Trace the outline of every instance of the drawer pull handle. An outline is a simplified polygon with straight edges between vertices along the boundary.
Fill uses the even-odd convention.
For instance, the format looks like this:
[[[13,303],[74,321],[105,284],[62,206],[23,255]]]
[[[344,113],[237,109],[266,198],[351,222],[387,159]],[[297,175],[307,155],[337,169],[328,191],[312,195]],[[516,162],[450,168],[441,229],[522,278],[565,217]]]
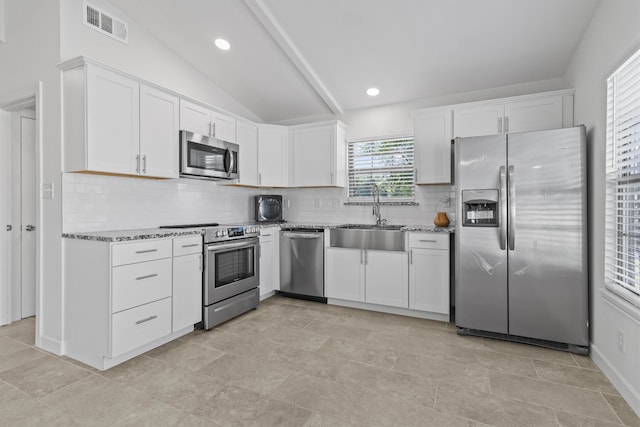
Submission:
[[[434,243],[438,242],[435,240],[431,240],[421,239],[418,241],[427,243]]]
[[[136,280],[142,280],[158,276],[158,274],[149,274],[151,275],[139,276],[141,277],[136,277]]]
[[[152,316],[136,321],[135,324],[138,325],[155,319],[159,316],[155,315],[152,315]]]
[[[157,249],[150,249],[146,250],[136,251],[136,254],[142,254],[147,253],[156,252],[159,250]]]
[[[199,243],[193,243],[195,244],[190,244],[182,245],[183,248],[194,247],[199,246]]]

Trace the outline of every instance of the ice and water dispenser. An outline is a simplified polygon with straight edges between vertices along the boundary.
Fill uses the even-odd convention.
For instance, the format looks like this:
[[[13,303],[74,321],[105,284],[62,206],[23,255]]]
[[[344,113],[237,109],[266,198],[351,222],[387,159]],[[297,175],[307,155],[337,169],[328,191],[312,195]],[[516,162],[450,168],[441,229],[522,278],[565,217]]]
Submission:
[[[462,226],[473,227],[498,227],[499,207],[499,191],[496,189],[489,189],[485,190],[462,190],[462,205],[463,211]]]

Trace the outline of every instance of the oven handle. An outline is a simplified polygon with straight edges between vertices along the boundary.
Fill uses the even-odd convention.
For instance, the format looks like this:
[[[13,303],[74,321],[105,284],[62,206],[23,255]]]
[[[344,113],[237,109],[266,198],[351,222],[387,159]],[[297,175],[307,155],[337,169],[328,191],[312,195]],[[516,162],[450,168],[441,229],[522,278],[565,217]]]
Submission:
[[[235,243],[213,244],[209,244],[205,247],[207,251],[217,251],[243,247],[257,246],[257,241],[252,240],[250,243],[246,241]]]

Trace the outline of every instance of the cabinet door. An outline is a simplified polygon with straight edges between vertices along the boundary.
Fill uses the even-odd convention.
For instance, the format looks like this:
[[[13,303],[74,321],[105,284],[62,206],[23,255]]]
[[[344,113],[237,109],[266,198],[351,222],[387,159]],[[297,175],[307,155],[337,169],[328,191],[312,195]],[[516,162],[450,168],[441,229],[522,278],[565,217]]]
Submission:
[[[365,302],[365,284],[364,255],[364,251],[357,249],[333,248],[326,248],[326,279],[325,284],[327,297],[351,301]]]
[[[258,186],[258,130],[257,126],[245,122],[237,121],[237,129],[236,142],[240,145],[239,162],[239,167],[240,177],[238,183],[243,185],[254,186]]]
[[[452,129],[452,109],[427,111],[414,114],[414,158],[416,170],[416,184],[451,183],[451,151]]]
[[[275,256],[275,241],[278,239],[271,233],[267,233],[260,236],[260,295],[261,297],[275,291],[275,264],[280,261]]]
[[[179,177],[178,162],[179,138],[179,98],[162,91],[145,85],[140,85],[140,151],[141,161],[140,174],[150,176],[168,178],[175,178]]]
[[[202,253],[173,257],[173,326],[172,330],[175,332],[187,327],[191,327],[202,320],[202,313],[203,309],[202,300],[202,286],[203,282],[202,269]]]
[[[336,174],[335,167],[335,126],[327,125],[318,127],[295,129],[292,132],[292,139],[291,144],[293,157],[291,162],[292,172],[292,185],[297,187],[320,186],[330,186],[335,185]]]
[[[110,71],[89,65],[87,69],[87,137],[87,169],[92,171],[125,174],[137,174],[139,149],[139,85],[136,81]]]
[[[211,111],[204,107],[185,100],[180,100],[180,130],[187,130],[196,133],[206,135],[210,135],[211,129]]]
[[[508,103],[505,106],[505,132],[511,133],[563,128],[563,101],[562,96],[553,96],[544,98]]]
[[[231,117],[214,111],[212,114],[212,136],[219,139],[229,142],[236,143],[236,120]]]
[[[283,126],[270,126],[266,127],[260,127],[258,133],[258,184],[262,186],[279,187],[284,187],[288,186],[288,129]]]
[[[440,250],[413,248],[410,251],[409,282],[409,308],[412,309],[432,312],[444,314],[449,314],[450,300],[450,287],[449,254],[449,250]]]
[[[495,104],[493,105],[482,105],[482,106],[454,109],[453,126],[454,132],[452,137],[460,137],[479,136],[503,133],[503,121],[504,109],[503,104]]]
[[[390,306],[408,308],[408,276],[407,271],[408,257],[406,252],[366,250],[366,302]]]

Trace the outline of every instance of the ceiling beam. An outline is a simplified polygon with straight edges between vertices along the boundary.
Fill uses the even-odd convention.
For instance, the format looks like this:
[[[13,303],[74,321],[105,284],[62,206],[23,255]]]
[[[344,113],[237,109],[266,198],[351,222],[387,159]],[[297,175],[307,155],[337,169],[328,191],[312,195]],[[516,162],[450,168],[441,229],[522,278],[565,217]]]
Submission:
[[[271,12],[262,0],[244,0],[245,3],[264,27],[270,34],[282,50],[301,73],[307,81],[322,99],[330,110],[335,114],[342,114],[343,110],[333,96],[322,82],[313,69],[275,18]]]

